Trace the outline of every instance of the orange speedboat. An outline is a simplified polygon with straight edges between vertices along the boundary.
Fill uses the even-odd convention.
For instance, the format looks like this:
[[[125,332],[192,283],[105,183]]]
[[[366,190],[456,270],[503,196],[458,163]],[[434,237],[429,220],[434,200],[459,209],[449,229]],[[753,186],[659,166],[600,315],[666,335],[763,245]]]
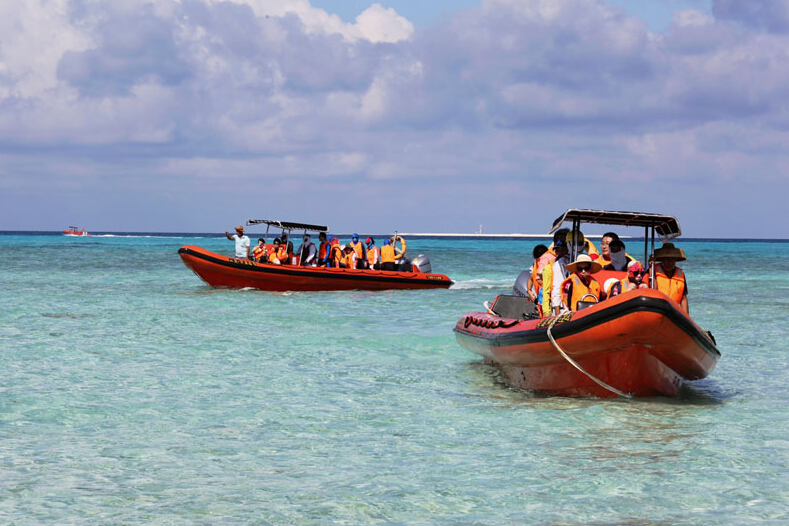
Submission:
[[[454,329],[458,342],[466,349],[482,356],[485,362],[498,366],[511,385],[552,395],[571,396],[633,396],[676,395],[684,381],[704,378],[713,370],[720,355],[712,335],[697,325],[676,302],[658,290],[639,288],[590,305],[582,309],[540,319],[535,305],[521,294],[501,295],[483,312],[471,312],[460,318]],[[652,228],[652,253],[655,230],[664,241],[680,235],[679,226],[673,217],[623,212],[570,210],[554,222],[553,232],[566,220],[573,220],[573,230],[578,230],[581,221]],[[601,283],[612,277],[621,279],[625,272],[601,271],[595,277]]]
[[[454,283],[445,275],[432,273],[429,260],[424,256],[418,256],[413,262],[407,261],[404,249],[398,253],[399,270],[393,271],[366,269],[332,268],[298,265],[298,259],[294,258],[296,264],[274,264],[220,255],[196,246],[184,246],[179,249],[179,254],[185,265],[210,286],[233,288],[252,288],[270,291],[298,291],[411,289],[448,288]],[[296,230],[327,232],[328,227],[266,220],[249,220],[247,224],[265,224],[282,228],[287,231]]]
[[[67,236],[76,236],[80,237],[89,236],[91,235],[84,229],[79,229],[79,227],[73,226],[69,226],[69,228],[62,233]]]

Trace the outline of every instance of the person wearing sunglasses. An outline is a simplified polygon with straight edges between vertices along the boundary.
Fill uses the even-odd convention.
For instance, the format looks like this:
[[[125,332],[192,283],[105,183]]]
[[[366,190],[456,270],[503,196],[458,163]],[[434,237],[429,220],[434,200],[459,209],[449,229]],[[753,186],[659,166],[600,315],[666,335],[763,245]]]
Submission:
[[[563,282],[561,288],[565,306],[572,311],[578,310],[579,302],[586,302],[595,303],[604,299],[605,295],[599,283],[591,274],[601,271],[602,266],[586,254],[580,254],[575,261],[567,265],[567,270],[572,273]]]
[[[612,284],[608,290],[608,296],[612,297],[624,292],[632,290],[649,288],[648,279],[648,272],[639,261],[634,260],[629,263],[627,269],[627,276],[619,281]]]

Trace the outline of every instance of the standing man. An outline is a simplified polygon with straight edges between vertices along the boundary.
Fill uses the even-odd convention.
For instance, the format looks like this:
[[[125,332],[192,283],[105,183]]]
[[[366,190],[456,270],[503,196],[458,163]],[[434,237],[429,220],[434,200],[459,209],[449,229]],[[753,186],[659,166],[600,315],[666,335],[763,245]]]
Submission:
[[[235,227],[236,234],[230,235],[226,230],[225,234],[228,240],[232,240],[235,241],[235,257],[238,258],[249,259],[250,251],[250,240],[244,233],[243,226],[239,225]]]
[[[388,271],[396,271],[396,266],[395,251],[391,240],[387,238],[384,244],[381,249],[381,269]]]
[[[305,233],[303,237],[303,241],[298,251],[299,257],[299,264],[303,266],[315,266],[316,249],[315,245],[311,241],[311,236]]]
[[[689,316],[689,309],[687,293],[687,286],[684,272],[680,267],[676,266],[676,262],[685,260],[686,258],[683,250],[675,247],[673,243],[663,243],[662,247],[654,251],[654,258],[656,262],[655,269],[656,288],[678,303],[684,312]]]

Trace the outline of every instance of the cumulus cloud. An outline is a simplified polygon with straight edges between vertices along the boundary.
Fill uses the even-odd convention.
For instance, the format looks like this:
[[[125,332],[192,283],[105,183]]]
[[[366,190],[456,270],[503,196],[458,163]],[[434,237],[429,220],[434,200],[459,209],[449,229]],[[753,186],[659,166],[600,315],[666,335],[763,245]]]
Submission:
[[[693,195],[718,181],[747,181],[755,189],[789,178],[785,141],[789,123],[788,35],[782,30],[786,3],[715,1],[711,12],[680,9],[663,33],[652,33],[645,22],[601,0],[486,0],[477,8],[454,12],[430,27],[417,29],[395,10],[373,2],[350,24],[304,0],[161,0],[147,4],[131,1],[28,0],[0,8],[0,177],[5,191],[23,194],[59,177],[58,164],[106,195],[121,195],[130,181],[151,180],[150,188],[163,193],[174,180],[200,201],[214,184],[242,185],[254,208],[255,187],[277,188],[286,194],[299,185],[311,191],[298,193],[317,210],[326,205],[317,195],[364,190],[367,215],[379,217],[377,200],[405,192],[403,216],[452,231],[465,220],[476,229],[481,198],[497,211],[502,230],[513,230],[510,213],[530,201],[533,211],[553,217],[563,205],[650,209],[680,206],[702,223]],[[660,195],[622,190],[628,180],[653,188],[667,181],[682,190],[674,203]],[[561,188],[562,199],[546,203],[534,198],[563,180],[573,184]],[[218,205],[238,206],[232,192],[213,192]],[[0,222],[19,215],[24,209],[6,208]],[[334,206],[311,218],[297,218],[320,223],[322,214],[338,214]],[[439,214],[436,195],[447,196]]]

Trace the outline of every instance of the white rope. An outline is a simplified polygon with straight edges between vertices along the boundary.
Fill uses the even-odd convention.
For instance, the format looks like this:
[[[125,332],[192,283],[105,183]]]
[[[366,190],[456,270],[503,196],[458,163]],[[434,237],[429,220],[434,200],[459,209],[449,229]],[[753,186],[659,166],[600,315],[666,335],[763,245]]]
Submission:
[[[587,372],[562,350],[553,337],[551,331],[554,325],[561,316],[560,315],[554,317],[554,318],[549,325],[547,330],[547,334],[551,342],[558,352],[574,367],[602,387],[624,398],[633,398],[632,396],[613,387],[600,380]]]

